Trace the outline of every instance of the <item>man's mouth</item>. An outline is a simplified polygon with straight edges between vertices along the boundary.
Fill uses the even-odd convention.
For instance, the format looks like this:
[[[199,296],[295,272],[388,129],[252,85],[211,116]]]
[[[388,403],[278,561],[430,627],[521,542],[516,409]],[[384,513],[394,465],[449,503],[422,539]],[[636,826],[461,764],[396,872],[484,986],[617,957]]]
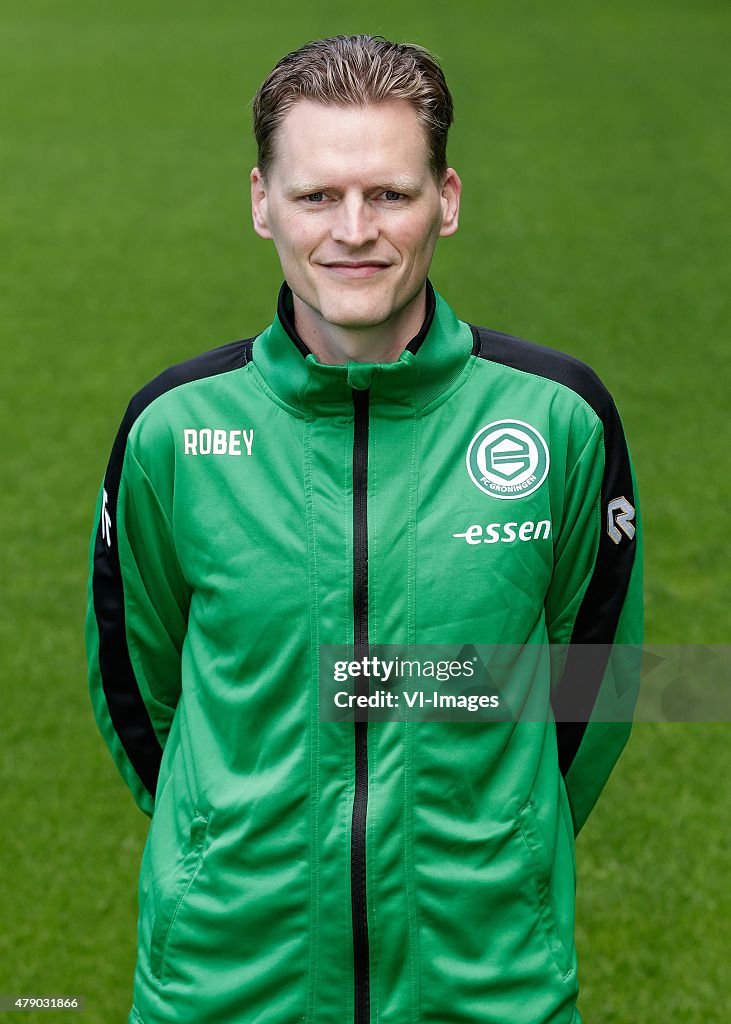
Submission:
[[[331,262],[319,264],[324,268],[344,277],[369,277],[387,268],[391,264],[381,261],[335,261]]]

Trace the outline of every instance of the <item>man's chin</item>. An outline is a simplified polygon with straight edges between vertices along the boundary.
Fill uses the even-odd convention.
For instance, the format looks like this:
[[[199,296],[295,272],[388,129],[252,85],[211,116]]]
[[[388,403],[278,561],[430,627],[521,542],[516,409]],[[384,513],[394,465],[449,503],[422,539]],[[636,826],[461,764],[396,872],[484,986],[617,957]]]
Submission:
[[[393,314],[392,306],[388,300],[383,298],[379,299],[363,295],[359,297],[343,297],[336,301],[323,301],[319,311],[321,316],[328,324],[344,329],[355,330],[378,326],[387,321]]]

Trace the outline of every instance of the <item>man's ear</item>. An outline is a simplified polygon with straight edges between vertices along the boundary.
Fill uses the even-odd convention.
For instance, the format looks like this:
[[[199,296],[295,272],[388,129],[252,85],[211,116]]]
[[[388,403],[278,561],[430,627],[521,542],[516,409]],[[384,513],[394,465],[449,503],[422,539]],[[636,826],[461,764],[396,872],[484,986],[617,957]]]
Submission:
[[[441,189],[441,198],[443,218],[440,233],[441,237],[448,236],[454,234],[458,227],[458,223],[462,183],[454,168],[448,168]]]
[[[254,229],[259,236],[266,239],[272,239],[272,235],[269,229],[267,217],[267,191],[264,178],[258,167],[253,167],[250,177],[251,185],[251,195],[252,217]]]

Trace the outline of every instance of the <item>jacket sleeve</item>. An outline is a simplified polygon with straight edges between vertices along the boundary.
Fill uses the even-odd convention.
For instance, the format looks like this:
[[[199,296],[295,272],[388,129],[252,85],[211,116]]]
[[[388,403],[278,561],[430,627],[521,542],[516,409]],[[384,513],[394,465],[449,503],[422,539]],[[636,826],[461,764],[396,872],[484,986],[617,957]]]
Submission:
[[[552,702],[556,728],[559,764],[566,788],[576,836],[583,826],[628,739],[639,687],[643,633],[642,567],[642,529],[636,481],[621,421],[610,395],[602,388],[601,400],[594,405],[597,418],[593,430],[567,469],[563,513],[555,544],[554,570],[546,601],[546,617],[552,660]]]
[[[160,500],[130,441],[131,407],[117,437],[98,498],[91,541],[86,632],[89,689],[95,719],[115,763],[139,807],[151,817],[162,754],[181,693],[181,654],[186,628],[190,592],[177,558],[169,512]]]

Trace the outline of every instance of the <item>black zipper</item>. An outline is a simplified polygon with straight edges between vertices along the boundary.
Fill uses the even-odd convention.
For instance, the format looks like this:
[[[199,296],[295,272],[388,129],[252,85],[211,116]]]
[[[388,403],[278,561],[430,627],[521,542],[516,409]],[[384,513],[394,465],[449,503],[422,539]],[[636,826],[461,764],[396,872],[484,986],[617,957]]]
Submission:
[[[366,824],[368,783],[367,709],[356,709],[354,728],[355,777],[351,835],[351,892],[354,968],[354,1024],[370,1024],[370,1007],[369,946],[366,889]],[[353,585],[354,653],[356,661],[368,655],[368,556],[367,501],[369,405],[369,389],[353,390],[354,420],[353,453]],[[368,676],[359,676],[357,693],[369,694]]]

